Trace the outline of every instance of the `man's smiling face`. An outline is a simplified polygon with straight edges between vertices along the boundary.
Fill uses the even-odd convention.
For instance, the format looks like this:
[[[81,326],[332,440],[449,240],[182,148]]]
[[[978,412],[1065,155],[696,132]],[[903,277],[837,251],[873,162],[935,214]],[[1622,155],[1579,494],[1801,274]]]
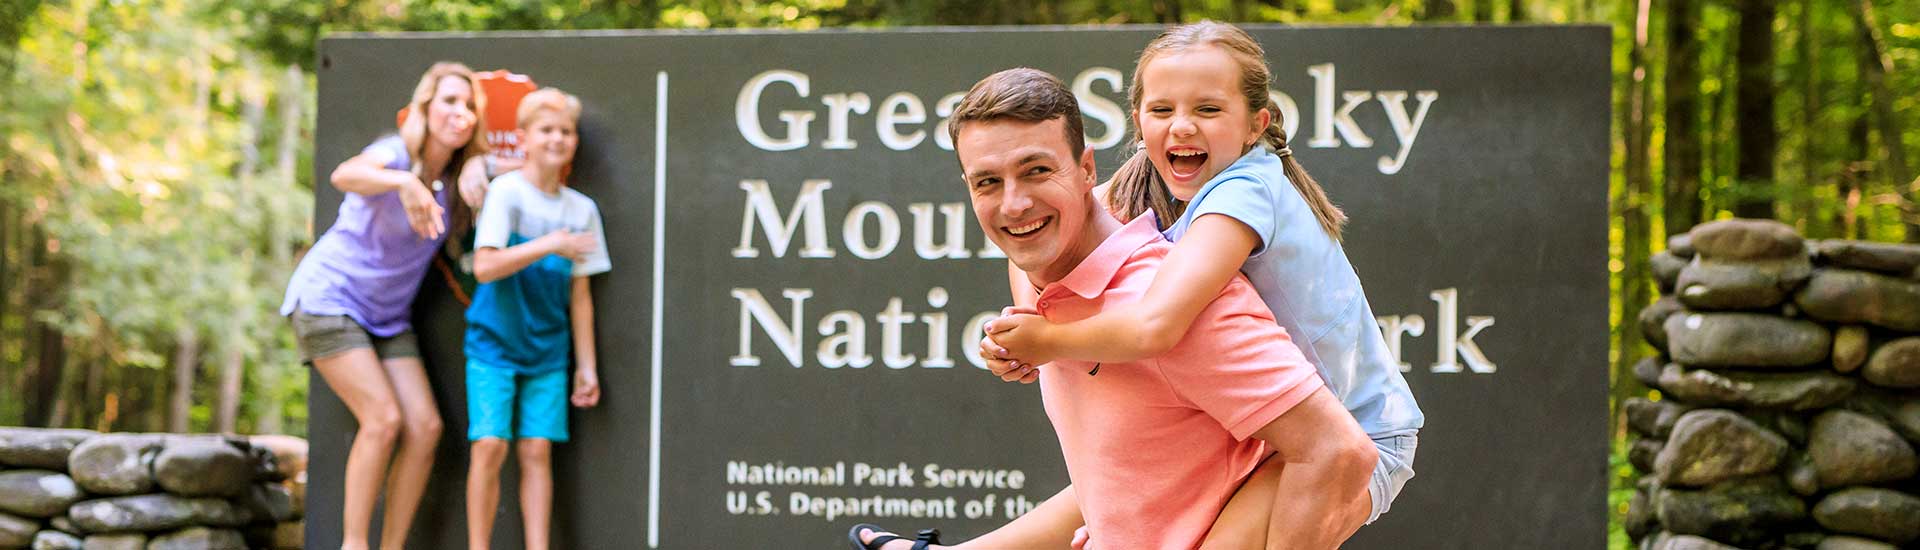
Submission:
[[[1063,120],[1058,118],[1036,123],[1010,119],[969,122],[959,130],[955,146],[976,217],[988,238],[1007,254],[1010,260],[1040,283],[1051,283],[1070,273],[1099,242],[1083,242],[1092,205],[1094,169],[1091,151],[1071,151]]]

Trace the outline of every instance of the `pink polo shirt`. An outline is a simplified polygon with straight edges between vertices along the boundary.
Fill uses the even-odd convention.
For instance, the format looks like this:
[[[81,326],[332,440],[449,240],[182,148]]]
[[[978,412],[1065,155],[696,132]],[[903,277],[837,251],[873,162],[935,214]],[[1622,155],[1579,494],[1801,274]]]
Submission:
[[[1188,549],[1198,546],[1225,503],[1269,449],[1264,442],[1248,437],[1325,385],[1247,281],[1237,274],[1193,323],[1184,338],[1162,357],[1130,363],[1095,364],[1075,361],[1056,361],[1040,378],[1045,409],[1054,426],[1090,532],[1101,548]],[[1149,215],[1137,218],[1112,235],[1064,279],[1046,287],[1035,303],[1045,317],[1057,323],[1084,319],[1110,307],[1130,307],[1144,295],[1173,245],[1161,236]]]

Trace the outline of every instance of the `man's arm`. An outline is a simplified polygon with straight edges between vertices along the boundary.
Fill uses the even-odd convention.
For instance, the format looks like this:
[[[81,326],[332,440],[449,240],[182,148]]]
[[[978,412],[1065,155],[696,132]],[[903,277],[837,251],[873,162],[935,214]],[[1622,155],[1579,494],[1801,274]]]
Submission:
[[[1323,387],[1253,434],[1277,450],[1272,460],[1280,461],[1281,472],[1267,535],[1267,549],[1335,549],[1364,523],[1367,513],[1354,514],[1354,499],[1368,499],[1368,485],[1377,460],[1377,450],[1350,414],[1330,392]]]

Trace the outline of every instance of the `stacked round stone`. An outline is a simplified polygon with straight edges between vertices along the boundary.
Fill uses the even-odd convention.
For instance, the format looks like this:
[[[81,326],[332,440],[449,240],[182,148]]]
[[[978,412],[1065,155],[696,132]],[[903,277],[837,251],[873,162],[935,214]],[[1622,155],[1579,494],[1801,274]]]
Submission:
[[[1654,391],[1655,398],[1631,398],[1623,405],[1634,440],[1628,458],[1642,476],[1628,510],[1627,533],[1646,550],[1721,549],[1892,550],[1920,543],[1920,464],[1915,449],[1920,443],[1920,246],[1849,241],[1807,241],[1784,223],[1736,219],[1706,223],[1676,237],[1650,262],[1664,297],[1643,311],[1637,327],[1660,354],[1635,366],[1634,376]]]
[[[305,477],[280,465],[285,461],[304,465],[304,444],[290,447],[277,439],[273,445],[255,445],[247,439],[209,435],[101,434],[86,431],[0,428],[0,550],[197,549],[300,548],[297,528],[301,511],[297,493]],[[281,459],[280,447],[297,450],[299,455]]]

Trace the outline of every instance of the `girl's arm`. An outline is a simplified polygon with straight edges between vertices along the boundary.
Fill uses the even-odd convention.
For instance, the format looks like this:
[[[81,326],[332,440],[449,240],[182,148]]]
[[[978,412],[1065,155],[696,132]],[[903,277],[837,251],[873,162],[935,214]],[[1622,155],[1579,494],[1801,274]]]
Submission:
[[[1181,340],[1195,318],[1220,293],[1259,243],[1259,236],[1246,225],[1226,215],[1205,215],[1197,219],[1163,262],[1147,292],[1139,302],[1072,323],[1053,324],[1038,316],[1024,315],[994,320],[987,329],[993,340],[1022,362],[1041,364],[1057,358],[1104,362],[1126,362],[1162,355]]]
[[[570,309],[570,318],[576,367],[571,401],[574,406],[583,408],[596,406],[600,398],[600,388],[597,375],[597,352],[594,331],[594,314],[588,277],[572,277]]]
[[[1024,308],[1029,309],[1033,307],[1037,298],[1037,294],[1033,289],[1033,285],[1028,276],[1009,260],[1007,264],[1012,303],[1015,308]]]

